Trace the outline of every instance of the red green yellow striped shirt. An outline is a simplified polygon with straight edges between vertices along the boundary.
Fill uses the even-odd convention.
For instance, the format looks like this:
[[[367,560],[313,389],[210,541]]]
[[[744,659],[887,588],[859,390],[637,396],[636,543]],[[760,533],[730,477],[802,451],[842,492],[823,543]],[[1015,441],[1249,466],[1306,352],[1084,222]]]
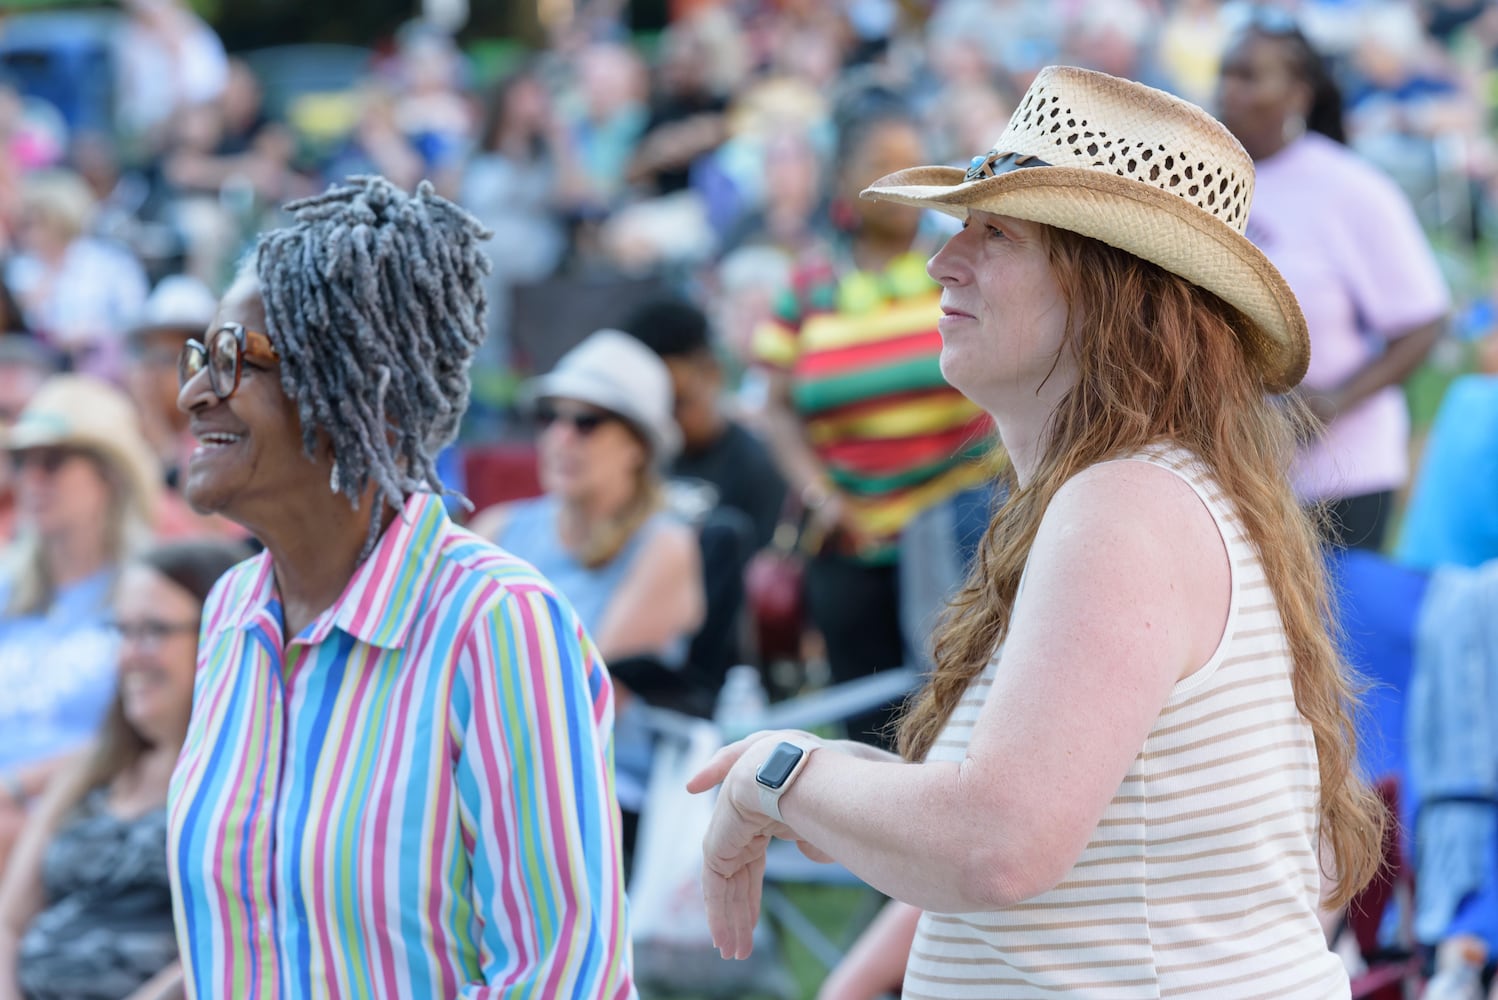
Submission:
[[[884,543],[870,558],[889,558],[899,532],[915,514],[990,476],[994,470],[983,459],[994,451],[990,418],[945,381],[940,370],[939,287],[927,276],[922,256],[912,251],[896,259],[880,274],[858,271],[840,274],[828,260],[800,266],[773,319],[755,332],[754,351],[759,363],[790,374],[793,403],[803,422],[807,439],[834,484],[849,497],[853,515],[864,532]]]

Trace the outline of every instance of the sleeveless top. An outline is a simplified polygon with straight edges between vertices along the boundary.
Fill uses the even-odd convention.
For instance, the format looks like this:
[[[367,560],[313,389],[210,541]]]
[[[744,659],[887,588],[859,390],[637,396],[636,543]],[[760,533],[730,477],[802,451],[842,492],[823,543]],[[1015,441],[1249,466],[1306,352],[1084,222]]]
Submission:
[[[44,854],[42,873],[49,905],[32,920],[18,944],[17,967],[19,984],[28,1000],[114,1000],[127,996],[178,957],[167,863],[165,806],[135,818],[121,819],[107,809],[107,789],[99,788],[88,793],[73,816],[54,835]]]
[[[1212,514],[1231,562],[1230,608],[1222,641],[1206,665],[1178,682],[1078,861],[1054,889],[997,912],[922,915],[903,983],[905,1000],[1059,997],[1129,1000],[1133,998],[1192,997],[1231,1000],[1347,997],[1351,989],[1341,960],[1327,949],[1317,915],[1321,876],[1318,861],[1319,770],[1312,731],[1297,709],[1291,684],[1292,663],[1274,595],[1240,519],[1204,466],[1180,449],[1153,449],[1132,458],[1170,470],[1189,484]],[[1001,660],[997,654],[967,691],[929,754],[930,760],[961,761]]]
[[[494,539],[495,543],[534,566],[573,607],[590,636],[596,636],[610,602],[648,541],[672,516],[664,511],[656,512],[644,521],[613,558],[601,567],[588,568],[563,547],[557,527],[559,503],[549,495],[514,503],[504,526]],[[682,636],[656,654],[662,665],[674,669],[685,664],[690,636]]]

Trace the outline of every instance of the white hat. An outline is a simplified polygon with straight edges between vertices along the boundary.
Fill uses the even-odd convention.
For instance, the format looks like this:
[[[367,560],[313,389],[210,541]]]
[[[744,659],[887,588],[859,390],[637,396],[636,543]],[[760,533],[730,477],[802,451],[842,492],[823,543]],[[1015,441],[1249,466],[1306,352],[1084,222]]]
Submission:
[[[1217,295],[1251,319],[1256,329],[1242,330],[1247,354],[1270,392],[1287,391],[1303,378],[1310,354],[1306,325],[1295,296],[1274,266],[1244,235],[1254,184],[1254,163],[1226,127],[1195,105],[1141,84],[1074,67],[1052,66],[1039,72],[993,149],[973,158],[968,169],[940,166],[915,167],[884,177],[862,193],[865,197],[935,209],[961,218],[972,208],[1040,223],[1091,237],[1151,262]]]
[[[191,330],[197,332],[204,332],[216,314],[218,302],[211,290],[200,279],[187,275],[179,274],[164,277],[151,292],[137,321],[130,332],[132,336],[139,336],[155,330]]]
[[[560,358],[551,372],[528,381],[521,396],[528,402],[550,397],[573,399],[605,409],[626,420],[649,441],[656,462],[663,464],[673,458],[680,448],[680,431],[673,414],[674,394],[669,369],[654,351],[630,335],[612,328],[594,332]]]

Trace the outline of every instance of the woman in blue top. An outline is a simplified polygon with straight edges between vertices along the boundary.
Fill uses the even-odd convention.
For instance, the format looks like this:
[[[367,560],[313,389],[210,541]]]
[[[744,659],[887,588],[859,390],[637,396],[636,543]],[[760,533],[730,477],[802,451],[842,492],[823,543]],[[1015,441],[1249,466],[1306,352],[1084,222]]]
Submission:
[[[0,742],[0,868],[24,817],[25,801],[40,792],[62,758],[91,739],[114,693],[115,639],[105,625],[117,571],[124,557],[146,539],[159,491],[160,474],[154,455],[140,432],[133,404],[119,389],[90,376],[68,375],[53,377],[39,389],[9,433],[6,443],[15,472],[17,536],[5,553],[0,575],[0,729],[6,735]]]
[[[545,494],[537,498],[491,508],[477,515],[469,527],[534,565],[573,606],[611,670],[617,688],[616,753],[619,801],[626,810],[637,810],[649,764],[649,741],[631,704],[635,695],[647,701],[692,696],[695,680],[685,668],[688,642],[703,620],[705,605],[700,553],[695,532],[665,510],[661,470],[680,445],[669,372],[657,355],[640,341],[613,329],[592,334],[526,388],[538,426],[539,477]]]
[[[621,331],[605,330],[593,334],[560,360],[554,370],[526,386],[538,427],[539,478],[545,492],[540,498],[494,507],[476,516],[469,527],[537,566],[572,604],[607,662],[649,657],[671,670],[683,666],[688,641],[702,620],[704,602],[699,555],[694,532],[665,512],[660,468],[679,448],[679,431],[672,415],[672,392],[667,368],[649,348]]]

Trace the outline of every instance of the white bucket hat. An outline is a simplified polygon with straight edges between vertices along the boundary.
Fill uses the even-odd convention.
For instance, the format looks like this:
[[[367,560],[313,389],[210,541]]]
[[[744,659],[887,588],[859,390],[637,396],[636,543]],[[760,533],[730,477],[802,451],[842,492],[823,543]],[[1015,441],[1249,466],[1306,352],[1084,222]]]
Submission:
[[[187,330],[201,336],[217,313],[218,299],[204,282],[194,277],[186,275],[171,275],[164,278],[155,286],[130,332],[131,337],[140,337],[155,330]]]
[[[1197,106],[1153,88],[1102,73],[1065,66],[1051,66],[1039,72],[992,150],[974,158],[968,169],[942,166],[916,167],[885,176],[862,193],[864,197],[933,209],[962,218],[970,208],[1040,223],[1091,237],[1151,262],[1217,295],[1252,320],[1257,329],[1244,331],[1247,352],[1271,393],[1287,391],[1303,378],[1310,355],[1306,324],[1294,294],[1272,263],[1243,235],[1255,184],[1253,162],[1227,128]]]
[[[521,396],[529,405],[542,398],[557,397],[577,400],[613,412],[636,428],[649,443],[655,460],[662,465],[671,460],[680,449],[680,432],[674,416],[674,394],[669,370],[656,353],[636,338],[618,330],[606,329],[594,332],[560,358],[551,372],[528,381]]]

